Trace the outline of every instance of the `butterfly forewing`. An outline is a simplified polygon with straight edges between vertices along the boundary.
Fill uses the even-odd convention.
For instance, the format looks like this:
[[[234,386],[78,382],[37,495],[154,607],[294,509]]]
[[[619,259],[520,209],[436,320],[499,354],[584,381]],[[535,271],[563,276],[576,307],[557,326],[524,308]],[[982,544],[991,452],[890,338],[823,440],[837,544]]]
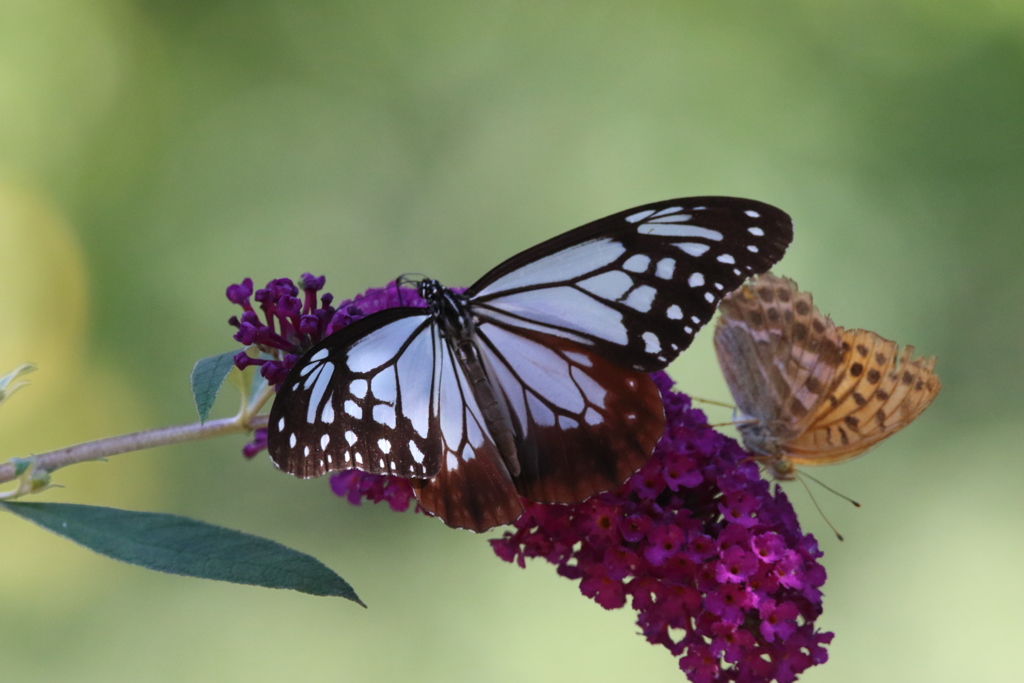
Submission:
[[[644,463],[664,431],[664,410],[659,390],[646,373],[622,369],[586,348],[564,338],[535,331],[511,330],[489,322],[478,327],[482,353],[488,372],[501,391],[513,425],[521,473],[512,478],[521,495],[535,501],[567,503],[583,500],[599,492],[615,488]]]
[[[529,249],[496,267],[466,292],[478,317],[509,327],[536,330],[584,344],[618,365],[648,372],[663,368],[689,345],[697,331],[710,320],[720,299],[751,275],[765,271],[782,256],[792,237],[791,219],[784,212],[760,202],[724,197],[700,197],[660,202],[639,207],[595,221]]]
[[[445,346],[425,309],[393,308],[359,320],[318,344],[293,368],[279,390],[268,421],[268,448],[277,467],[303,478],[319,476],[328,471],[355,467],[368,472],[413,477],[432,477],[439,471],[443,448],[440,404],[449,397],[442,395],[439,379],[440,365],[436,361]]]
[[[714,343],[723,374],[741,412],[759,422],[744,429],[748,436],[758,435],[767,440],[784,440],[799,434],[820,405],[833,382],[841,361],[842,331],[816,309],[809,293],[799,291],[793,281],[770,274],[763,275],[726,298],[721,304],[721,316],[715,330]]]

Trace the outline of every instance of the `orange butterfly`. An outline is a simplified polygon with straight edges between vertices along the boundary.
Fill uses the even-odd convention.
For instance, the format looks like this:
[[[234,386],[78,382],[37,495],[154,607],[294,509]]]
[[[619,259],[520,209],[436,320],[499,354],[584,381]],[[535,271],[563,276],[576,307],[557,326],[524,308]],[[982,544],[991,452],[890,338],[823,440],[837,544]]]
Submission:
[[[730,390],[746,422],[737,425],[746,448],[757,453],[775,479],[794,480],[796,466],[831,464],[853,458],[909,424],[928,407],[942,386],[933,371],[935,358],[912,358],[914,347],[907,345],[900,354],[897,344],[867,330],[846,330],[837,326],[814,306],[810,293],[799,291],[794,281],[766,273],[724,298],[719,307],[722,313],[713,336],[717,357]]]

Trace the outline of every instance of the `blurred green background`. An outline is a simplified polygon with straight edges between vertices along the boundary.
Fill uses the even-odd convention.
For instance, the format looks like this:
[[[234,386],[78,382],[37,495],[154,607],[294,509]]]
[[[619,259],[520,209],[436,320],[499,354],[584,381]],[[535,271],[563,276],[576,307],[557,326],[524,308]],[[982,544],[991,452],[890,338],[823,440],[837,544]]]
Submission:
[[[865,505],[859,511],[821,490],[815,493],[847,542],[837,543],[799,485],[788,488],[805,527],[822,540],[829,577],[820,628],[836,632],[829,663],[805,674],[803,681],[996,681],[1019,677],[1024,549],[1022,346],[1024,335],[1024,4],[1016,0],[810,2],[377,2],[0,0],[0,374],[27,360],[41,365],[30,386],[0,410],[0,459],[114,434],[195,420],[187,379],[194,360],[233,348],[224,288],[233,282],[321,272],[341,299],[411,271],[465,286],[497,262],[549,236],[635,204],[677,196],[724,193],[768,201],[794,215],[797,240],[777,271],[795,278],[841,326],[866,327],[937,357],[944,390],[920,420],[861,460],[813,473]],[[61,471],[44,499],[181,513],[272,538],[319,557],[352,583],[370,609],[335,600],[167,576],[108,561],[8,515],[0,515],[0,680],[21,681],[682,681],[673,657],[638,637],[630,611],[605,612],[544,563],[521,570],[494,557],[484,539],[417,515],[349,505],[331,495],[326,480],[302,482],[276,472],[265,455],[245,462],[239,437],[118,457]],[[670,370],[683,389],[707,398],[728,399],[706,331]]]

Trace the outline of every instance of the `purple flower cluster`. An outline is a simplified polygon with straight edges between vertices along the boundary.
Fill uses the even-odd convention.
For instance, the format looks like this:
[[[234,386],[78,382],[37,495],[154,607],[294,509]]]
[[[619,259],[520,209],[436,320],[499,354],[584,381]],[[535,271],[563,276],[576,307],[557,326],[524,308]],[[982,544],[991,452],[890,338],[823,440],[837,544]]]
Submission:
[[[525,558],[541,557],[556,565],[559,575],[580,580],[580,591],[607,609],[622,607],[630,599],[640,627],[649,642],[663,645],[679,658],[680,667],[694,683],[726,681],[793,681],[801,671],[827,660],[826,646],[833,634],[814,631],[814,620],[821,612],[821,588],[826,571],[816,560],[822,555],[813,536],[802,534],[791,506],[780,489],[773,495],[740,445],[708,427],[702,411],[692,409],[688,396],[670,391],[671,381],[663,372],[653,375],[662,391],[666,409],[666,432],[650,461],[616,491],[600,494],[575,506],[547,505],[524,501],[526,511],[514,524],[515,530],[491,542],[500,558],[525,566]]]
[[[702,412],[692,408],[689,397],[671,390],[671,380],[663,372],[653,375],[663,394],[667,429],[649,462],[619,488],[574,505],[549,505],[523,500],[525,512],[502,538],[490,541],[498,557],[525,567],[526,558],[542,557],[556,566],[559,574],[580,582],[580,591],[608,610],[632,604],[639,626],[649,642],[667,647],[693,683],[791,681],[808,667],[825,662],[832,634],[815,631],[814,620],[821,612],[821,591],[826,572],[816,560],[822,555],[813,536],[802,534],[793,509],[778,486],[774,496],[741,446],[710,428]],[[297,287],[289,280],[274,280],[253,296],[251,279],[228,288],[228,298],[246,310],[241,319],[232,318],[238,342],[257,345],[271,360],[236,356],[239,367],[257,363],[272,385],[281,382],[302,352],[327,335],[368,314],[397,305],[424,305],[411,290],[375,289],[333,308],[328,294],[316,308],[316,295],[324,280],[304,274]],[[331,476],[332,491],[358,505],[363,499],[387,503],[395,511],[407,510],[414,496],[408,480],[348,470]],[[265,429],[244,450],[249,458],[267,445]],[[260,304],[263,321],[250,305],[250,296]]]

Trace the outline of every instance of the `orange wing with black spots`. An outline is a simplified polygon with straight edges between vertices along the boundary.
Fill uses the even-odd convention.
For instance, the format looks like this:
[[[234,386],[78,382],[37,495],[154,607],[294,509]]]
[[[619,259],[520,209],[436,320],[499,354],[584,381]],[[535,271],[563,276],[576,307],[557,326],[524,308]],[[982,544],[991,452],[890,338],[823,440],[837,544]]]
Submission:
[[[843,363],[826,401],[822,403],[804,432],[786,443],[787,454],[794,465],[813,465],[834,463],[856,456],[912,422],[929,406],[942,386],[934,372],[935,358],[913,358],[914,346],[907,345],[900,354],[897,344],[867,330],[848,330],[843,333]]]
[[[810,294],[799,290],[794,281],[769,274],[761,275],[723,300],[714,342],[721,368],[738,407],[748,421],[737,426],[747,448],[760,454],[772,475],[780,479],[793,479],[795,466],[831,464],[854,457],[910,423],[929,405],[942,386],[933,371],[935,359],[913,358],[913,347],[907,345],[901,355],[897,345],[867,330],[846,330],[837,326],[813,304]]]

